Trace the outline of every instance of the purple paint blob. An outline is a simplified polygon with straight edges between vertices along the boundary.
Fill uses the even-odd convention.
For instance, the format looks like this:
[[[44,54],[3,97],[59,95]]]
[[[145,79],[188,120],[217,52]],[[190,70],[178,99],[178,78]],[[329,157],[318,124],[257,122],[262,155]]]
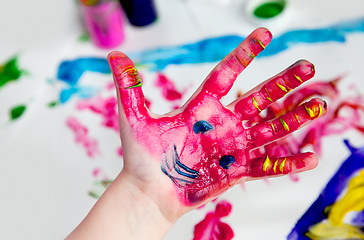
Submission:
[[[108,1],[92,6],[87,6],[81,3],[81,10],[85,25],[93,43],[97,46],[101,48],[112,48],[117,46],[121,44],[125,37],[124,33],[122,15],[122,11],[120,5],[117,1]]]

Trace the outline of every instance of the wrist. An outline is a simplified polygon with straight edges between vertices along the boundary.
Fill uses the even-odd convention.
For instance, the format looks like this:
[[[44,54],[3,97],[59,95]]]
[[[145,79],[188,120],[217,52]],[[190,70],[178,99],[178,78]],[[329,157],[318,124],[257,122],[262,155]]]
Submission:
[[[127,173],[122,171],[119,175],[107,189],[94,206],[90,212],[77,228],[66,238],[69,239],[133,239],[137,240],[142,239],[162,239],[173,223],[164,216],[155,201],[141,191],[132,180],[132,178]]]
[[[113,188],[111,191],[116,191],[113,193],[115,204],[119,206],[117,208],[125,213],[125,217],[121,217],[123,221],[123,225],[127,226],[127,230],[130,235],[131,239],[162,239],[173,224],[162,212],[159,205],[148,195],[140,189],[129,174],[122,171],[115,180]]]

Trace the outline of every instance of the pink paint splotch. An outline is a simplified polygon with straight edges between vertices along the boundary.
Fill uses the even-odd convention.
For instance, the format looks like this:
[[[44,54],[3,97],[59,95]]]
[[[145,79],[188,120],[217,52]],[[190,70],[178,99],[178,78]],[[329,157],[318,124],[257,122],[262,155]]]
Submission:
[[[75,135],[75,139],[76,143],[80,143],[85,149],[88,156],[92,158],[96,156],[96,155],[100,155],[100,151],[98,147],[98,143],[96,139],[92,138],[88,135],[88,129],[83,125],[74,117],[70,117],[66,119],[66,125],[73,131]]]
[[[117,101],[116,97],[113,96],[105,98],[98,96],[97,97],[90,99],[85,99],[78,102],[76,106],[77,109],[82,111],[83,110],[90,110],[90,111],[99,115],[102,117],[102,125],[108,128],[110,128],[119,133],[119,123],[117,109]]]
[[[166,75],[159,72],[157,75],[156,81],[155,82],[155,86],[159,87],[161,88],[163,97],[167,100],[172,101],[179,100],[182,98],[183,94],[183,93],[177,90],[173,81],[170,80]]]
[[[162,95],[164,98],[166,100],[173,103],[175,105],[171,108],[174,110],[179,108],[180,106],[180,100],[182,100],[184,93],[185,95],[186,89],[182,91],[177,90],[177,89],[173,81],[164,74],[160,72],[159,72],[155,80],[154,85],[160,88],[162,92]]]
[[[216,206],[215,210],[207,213],[204,219],[195,226],[194,232],[194,236],[193,240],[229,240],[234,237],[234,233],[232,229],[228,224],[221,221],[222,218],[228,216],[232,209],[232,204],[225,200],[221,200]]]

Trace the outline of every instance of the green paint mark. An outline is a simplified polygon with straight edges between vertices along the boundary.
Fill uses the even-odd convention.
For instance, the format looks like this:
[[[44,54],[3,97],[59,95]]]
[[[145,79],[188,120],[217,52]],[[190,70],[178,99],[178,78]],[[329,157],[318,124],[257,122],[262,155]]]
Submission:
[[[26,110],[26,106],[24,105],[19,105],[15,107],[10,110],[10,120],[14,120],[19,118],[24,112]]]
[[[49,103],[48,102],[48,107],[51,108],[52,108],[58,105],[59,103],[59,101],[55,100],[57,101],[53,101]]]
[[[78,41],[83,42],[89,42],[90,40],[90,35],[86,32],[82,34],[78,39]]]
[[[285,6],[285,5],[284,1],[280,2],[267,2],[260,5],[255,9],[253,13],[256,17],[265,19],[272,18],[280,14],[283,10]]]
[[[108,187],[112,182],[111,180],[105,180],[101,181],[98,181],[94,182],[94,183],[91,190],[88,193],[88,195],[92,197],[97,199],[100,198],[103,193]]]
[[[11,81],[14,81],[19,79],[22,73],[21,69],[20,71],[17,65],[17,57],[14,57],[4,64],[0,66],[0,87],[4,86],[6,84]]]

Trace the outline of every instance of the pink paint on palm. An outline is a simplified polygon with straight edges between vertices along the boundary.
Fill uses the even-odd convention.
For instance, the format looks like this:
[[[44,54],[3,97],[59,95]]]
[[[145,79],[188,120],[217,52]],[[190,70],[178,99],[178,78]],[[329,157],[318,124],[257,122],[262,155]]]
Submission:
[[[246,126],[247,121],[257,115],[275,101],[314,75],[314,68],[312,64],[306,61],[299,61],[287,69],[240,97],[229,105],[225,106],[219,100],[228,93],[237,77],[265,47],[271,41],[272,35],[268,30],[261,28],[256,30],[250,35],[232,52],[221,61],[208,76],[192,97],[180,108],[166,115],[158,116],[150,113],[146,106],[144,97],[141,87],[141,79],[131,60],[125,55],[119,52],[110,53],[108,59],[117,86],[117,92],[120,99],[120,113],[125,117],[135,139],[152,157],[161,161],[161,170],[173,182],[182,202],[187,205],[198,205],[216,197],[242,179],[247,180],[299,172],[314,168],[317,163],[317,157],[312,153],[306,153],[284,157],[266,156],[250,157],[250,152],[287,135],[322,115],[326,113],[326,103],[318,99],[314,99],[279,117],[270,121],[265,121],[250,127]]]
[[[232,206],[229,202],[223,200],[217,203],[215,210],[207,213],[204,219],[194,227],[194,236],[193,240],[229,240],[234,237],[234,233],[231,227],[227,224],[221,221],[221,218],[228,216],[231,212]]]
[[[75,135],[75,141],[78,143],[82,144],[83,146],[86,150],[86,152],[89,157],[93,157],[100,154],[100,152],[98,148],[98,143],[96,139],[91,138],[88,134],[88,129],[83,125],[74,117],[70,117],[66,119],[66,122],[67,126],[71,128]]]
[[[81,10],[84,22],[89,33],[93,43],[97,46],[101,48],[111,48],[115,47],[119,45],[123,42],[125,37],[124,33],[122,11],[119,2],[111,0],[109,1],[102,1],[93,6],[88,6],[81,3]]]

